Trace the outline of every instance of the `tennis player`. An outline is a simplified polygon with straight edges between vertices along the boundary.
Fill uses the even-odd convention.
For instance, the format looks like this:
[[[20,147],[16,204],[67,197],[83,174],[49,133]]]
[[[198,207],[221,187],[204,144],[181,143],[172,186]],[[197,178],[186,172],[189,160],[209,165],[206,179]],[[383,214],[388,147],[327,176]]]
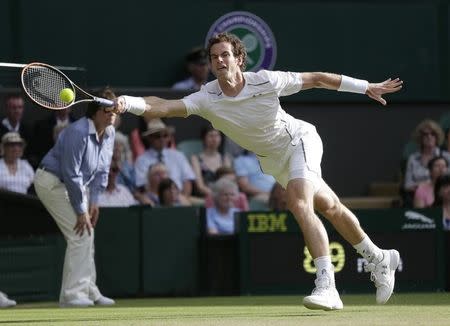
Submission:
[[[90,103],[84,117],[66,127],[59,136],[56,143],[43,159],[36,173],[34,184],[37,195],[53,218],[63,234],[67,243],[60,296],[60,307],[86,307],[96,305],[108,306],[115,304],[113,300],[102,295],[96,285],[96,271],[94,259],[94,229],[99,217],[98,198],[101,191],[106,188],[113,150],[115,134],[114,124],[116,113],[101,108],[98,104]],[[105,98],[114,99],[114,93],[109,89],[105,89],[100,95]]]
[[[246,64],[246,53],[244,44],[235,36],[225,33],[221,33],[211,38],[207,49],[212,71],[217,79],[203,86],[201,90],[180,100],[167,100],[155,97],[136,97],[122,96],[118,98],[117,113],[129,112],[139,115],[144,115],[147,119],[159,117],[185,117],[195,114],[209,120],[213,125],[241,146],[255,153],[258,157],[264,172],[273,175],[276,179],[287,191],[288,206],[300,225],[306,244],[313,258],[317,272],[314,289],[311,295],[304,298],[303,303],[307,308],[329,310],[342,309],[343,305],[335,286],[334,269],[330,257],[328,236],[322,223],[315,213],[315,209],[328,219],[342,236],[367,260],[366,271],[370,272],[376,287],[376,303],[385,304],[393,292],[396,270],[401,259],[397,250],[383,250],[376,246],[362,229],[355,215],[341,203],[336,195],[324,181],[321,174],[322,142],[314,126],[304,121],[296,119],[285,112],[280,105],[279,98],[312,88],[323,88],[340,91],[364,94],[386,106],[382,95],[399,91],[402,87],[402,81],[398,79],[375,83],[330,73],[316,72],[299,73],[262,70],[256,73],[244,72]]]

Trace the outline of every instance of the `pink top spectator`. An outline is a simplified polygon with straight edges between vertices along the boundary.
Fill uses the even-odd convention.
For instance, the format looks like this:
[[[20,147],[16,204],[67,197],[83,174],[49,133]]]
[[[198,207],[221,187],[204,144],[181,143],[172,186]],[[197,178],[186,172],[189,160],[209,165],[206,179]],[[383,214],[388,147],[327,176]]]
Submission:
[[[431,206],[434,202],[434,190],[432,184],[428,182],[424,183],[420,183],[415,192],[415,199],[420,199],[420,201],[424,203],[425,207],[427,207]]]

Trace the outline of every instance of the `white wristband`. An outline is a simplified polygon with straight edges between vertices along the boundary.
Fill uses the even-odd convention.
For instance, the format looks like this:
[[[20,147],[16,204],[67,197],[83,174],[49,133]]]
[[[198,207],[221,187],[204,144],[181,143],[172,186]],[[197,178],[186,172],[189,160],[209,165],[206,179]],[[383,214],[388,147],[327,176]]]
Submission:
[[[124,106],[125,112],[128,112],[139,116],[143,114],[146,110],[147,105],[143,97],[122,96],[120,97],[124,99]]]
[[[357,79],[343,75],[341,75],[341,83],[339,89],[338,87],[338,91],[345,92],[350,92],[354,93],[365,94],[367,90],[368,86],[368,81],[359,79]]]

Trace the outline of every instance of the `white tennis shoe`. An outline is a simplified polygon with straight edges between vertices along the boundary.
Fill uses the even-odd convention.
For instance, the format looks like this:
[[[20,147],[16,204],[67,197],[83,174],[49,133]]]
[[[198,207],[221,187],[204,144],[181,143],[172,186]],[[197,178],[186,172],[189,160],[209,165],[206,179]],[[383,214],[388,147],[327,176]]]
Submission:
[[[316,287],[313,290],[311,295],[304,298],[303,300],[303,304],[306,308],[314,310],[339,310],[343,309],[343,304],[339,296],[339,294],[334,284],[331,284],[330,278],[326,275],[316,279],[315,282]]]
[[[377,263],[369,263],[364,266],[364,270],[371,273],[370,279],[374,282],[376,289],[376,302],[379,304],[385,304],[389,299],[392,295],[395,283],[395,272],[399,265],[400,261],[400,256],[398,250],[382,250],[383,258]]]

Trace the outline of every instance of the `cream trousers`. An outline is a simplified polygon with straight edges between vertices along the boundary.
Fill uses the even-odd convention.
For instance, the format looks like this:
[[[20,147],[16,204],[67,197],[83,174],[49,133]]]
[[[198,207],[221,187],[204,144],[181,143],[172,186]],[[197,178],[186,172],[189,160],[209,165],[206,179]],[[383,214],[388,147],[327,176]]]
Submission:
[[[69,200],[67,190],[64,184],[54,175],[41,169],[38,169],[35,176],[34,184],[37,195],[53,218],[63,234],[67,244],[65,256],[61,289],[60,296],[60,303],[68,302],[75,299],[86,298],[95,301],[99,299],[101,295],[96,285],[96,271],[94,259],[94,234],[93,229],[90,236],[85,230],[83,236],[76,235],[74,229],[76,222],[77,216]]]

